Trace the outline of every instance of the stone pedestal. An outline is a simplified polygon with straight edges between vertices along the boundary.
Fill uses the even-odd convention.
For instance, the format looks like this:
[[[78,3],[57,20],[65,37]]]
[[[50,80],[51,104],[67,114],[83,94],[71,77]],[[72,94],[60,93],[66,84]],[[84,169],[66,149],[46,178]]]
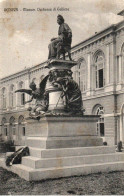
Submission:
[[[60,88],[54,86],[53,83],[57,78],[61,78],[69,76],[73,75],[72,74],[71,68],[78,63],[73,61],[58,60],[54,59],[50,61],[50,62],[46,67],[50,69],[49,74],[50,76],[48,80],[46,85],[46,89],[45,89],[48,94],[49,92],[49,106],[48,110],[57,111],[63,111],[65,107],[64,101],[61,97],[62,91]]]
[[[96,122],[97,122],[99,117],[98,117],[94,115],[90,115],[92,116],[74,117],[67,117],[69,116],[63,117],[58,116],[56,117],[46,117],[41,119],[40,121],[30,120],[27,124],[26,131],[27,129],[27,146],[48,149],[61,148],[76,147],[97,146],[103,145],[102,144],[102,139],[97,136],[96,129]]]

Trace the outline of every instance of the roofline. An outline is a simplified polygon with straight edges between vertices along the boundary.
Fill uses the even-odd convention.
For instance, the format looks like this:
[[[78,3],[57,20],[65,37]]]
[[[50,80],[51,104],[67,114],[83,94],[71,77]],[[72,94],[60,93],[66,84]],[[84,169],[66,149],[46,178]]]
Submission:
[[[9,77],[15,77],[13,76],[17,75],[21,73],[22,74],[23,73],[27,73],[29,70],[31,73],[32,69],[33,69],[47,62],[48,61],[45,61],[41,63],[33,66],[31,67],[29,67],[25,69],[24,68],[19,71],[12,74],[6,76],[2,78],[0,78],[0,82],[1,81],[5,79],[9,79]]]
[[[124,20],[120,21],[119,23],[110,25],[110,26],[104,29],[93,35],[81,42],[80,42],[72,47],[71,49],[73,49],[78,46],[83,44],[88,41],[94,38],[95,39],[96,38],[101,34],[108,30],[113,30],[114,31],[116,27],[120,24],[124,22]]]

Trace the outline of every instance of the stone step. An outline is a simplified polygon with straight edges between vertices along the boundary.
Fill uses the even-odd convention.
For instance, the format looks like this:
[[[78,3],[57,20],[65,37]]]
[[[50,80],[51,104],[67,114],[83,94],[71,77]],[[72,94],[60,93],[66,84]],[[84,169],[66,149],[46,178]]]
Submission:
[[[0,167],[1,167],[8,170],[9,171],[10,171],[18,175],[22,178],[27,179],[25,180],[29,180],[29,176],[32,171],[33,171],[35,170],[29,167],[27,167],[21,164],[13,164],[12,166],[8,167],[5,165],[5,158],[0,158]]]
[[[36,157],[28,156],[22,158],[22,165],[24,165],[35,169],[44,168],[56,167],[56,168],[60,167],[82,165],[89,164],[102,163],[113,162],[120,161],[124,161],[124,153],[116,153],[118,154],[113,153],[111,154],[105,154],[93,155],[77,156],[69,157],[51,158],[45,158],[41,159]]]
[[[91,164],[81,165],[62,167],[49,168],[37,169],[33,169],[29,167],[25,166],[21,164],[10,166],[12,167],[7,167],[5,166],[5,162],[3,158],[0,158],[0,166],[17,174],[22,178],[28,181],[34,181],[46,179],[50,179],[62,177],[77,176],[81,175],[85,175],[93,173],[103,172],[118,171],[124,171],[124,161],[120,161],[114,162]]]
[[[100,146],[96,147],[83,147],[71,148],[67,148],[51,149],[43,149],[39,148],[29,147],[30,151],[30,155],[35,157],[42,158],[50,158],[61,157],[76,156],[89,155],[102,154],[106,154],[115,153],[115,146]]]
[[[75,136],[73,137],[28,137],[26,141],[26,145],[30,147],[42,148],[47,149],[62,148],[79,147],[96,146],[101,146],[102,144],[102,138],[100,138],[96,136]]]
[[[85,175],[93,173],[103,172],[116,171],[120,171],[124,170],[124,162],[114,162],[112,163],[103,163],[86,165],[82,165],[66,167],[55,168],[43,169],[38,169],[34,171],[30,172],[29,178],[30,182],[32,180],[38,180],[45,179],[50,178],[48,179],[63,177],[74,176],[81,175]]]

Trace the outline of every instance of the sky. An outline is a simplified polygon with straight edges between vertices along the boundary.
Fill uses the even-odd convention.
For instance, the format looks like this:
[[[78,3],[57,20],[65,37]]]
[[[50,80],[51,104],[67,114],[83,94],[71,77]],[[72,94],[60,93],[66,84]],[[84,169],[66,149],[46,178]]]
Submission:
[[[48,45],[52,37],[57,37],[58,32],[57,15],[60,14],[64,17],[65,21],[70,27],[72,30],[73,37],[72,42],[72,46],[84,40],[107,27],[111,25],[111,24],[115,24],[123,20],[123,16],[118,16],[117,13],[124,9],[124,0],[0,0],[0,59],[0,78],[4,77],[11,74],[15,73],[26,68],[34,66],[41,63],[47,59],[48,55]],[[14,11],[8,12],[4,11],[4,8],[18,8],[18,11]],[[50,9],[52,11],[37,11],[38,8]],[[35,9],[35,11],[23,11],[23,8],[31,9]]]

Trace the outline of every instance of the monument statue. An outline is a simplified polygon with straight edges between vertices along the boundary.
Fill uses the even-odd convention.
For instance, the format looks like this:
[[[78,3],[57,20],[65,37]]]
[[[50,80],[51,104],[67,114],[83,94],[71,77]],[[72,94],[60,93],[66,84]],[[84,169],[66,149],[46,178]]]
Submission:
[[[82,106],[83,106],[82,101],[82,97],[81,92],[78,85],[73,79],[72,77],[68,76],[69,77],[57,78],[57,79],[55,83],[52,84],[55,85],[60,84],[59,89],[60,87],[62,88],[62,92],[61,96],[62,98],[65,97],[66,106],[65,109],[66,112],[71,112],[73,114],[79,113],[83,111]]]
[[[72,60],[71,57],[70,49],[71,49],[72,36],[72,32],[69,26],[67,25],[69,24],[64,23],[64,19],[63,16],[59,15],[57,17],[57,22],[59,25],[58,36],[57,38],[53,38],[52,37],[51,42],[48,47],[49,48],[49,52],[48,59],[52,59],[54,58],[59,59],[61,54],[63,54],[63,59],[65,59],[65,53],[68,52],[69,59]]]
[[[27,131],[25,137],[27,148],[21,148],[6,159],[6,165],[10,166],[15,163],[21,163],[17,172],[20,176],[32,181],[33,180],[38,180],[50,178],[69,176],[90,172],[92,168],[87,169],[86,161],[90,164],[90,159],[83,156],[84,151],[87,153],[92,150],[84,149],[81,147],[102,146],[102,138],[97,135],[96,124],[98,122],[99,116],[93,115],[84,115],[81,91],[78,84],[72,79],[72,67],[78,64],[76,61],[71,61],[70,49],[68,52],[69,60],[59,59],[61,54],[65,55],[67,47],[70,47],[72,38],[72,32],[68,25],[64,23],[63,16],[59,15],[56,20],[60,26],[59,29],[58,38],[53,39],[49,47],[49,60],[46,66],[49,70],[48,74],[40,83],[38,89],[33,80],[30,85],[30,89],[20,89],[14,92],[21,92],[28,93],[32,98],[25,103],[31,102],[34,98],[36,101],[34,107],[27,109],[30,111],[29,116],[27,119],[26,127]],[[88,158],[93,152],[96,154],[96,147],[89,155],[88,153]],[[93,168],[97,169],[93,171],[99,171],[93,163]],[[120,150],[122,144],[119,144],[118,151]],[[22,156],[29,155],[27,158]],[[97,150],[101,152],[101,148]],[[108,165],[105,166],[108,170]],[[31,151],[31,158],[30,156]]]
[[[30,111],[29,115],[31,116],[29,117],[36,117],[37,115],[45,113],[46,109],[47,111],[48,105],[48,94],[45,94],[45,87],[48,76],[46,76],[40,83],[39,88],[36,88],[36,83],[35,85],[34,81],[31,82],[29,86],[32,89],[20,89],[15,91],[15,93],[20,92],[26,93],[30,95],[31,97],[31,99],[25,102],[25,104],[31,102],[35,99],[36,100],[35,105],[33,108],[29,107],[28,110],[29,111]]]
[[[21,92],[28,93],[31,97],[31,99],[24,103],[26,103],[30,102],[34,99],[36,100],[35,105],[35,107],[31,108],[30,106],[28,109],[30,118],[39,119],[44,116],[56,115],[57,116],[70,116],[75,115],[82,116],[83,114],[83,110],[82,97],[80,89],[77,83],[73,80],[71,68],[77,64],[77,62],[73,61],[72,62],[70,51],[72,39],[72,32],[69,26],[65,23],[64,24],[64,20],[63,16],[59,15],[57,17],[57,22],[59,25],[58,36],[57,38],[53,38],[51,39],[51,43],[49,45],[49,54],[48,58],[49,60],[46,67],[50,69],[48,75],[40,82],[39,87],[40,88],[36,88],[36,83],[32,82],[29,87],[32,89],[20,89],[14,92]],[[65,60],[65,52],[68,52],[68,54],[70,61]],[[64,60],[63,59],[59,59],[61,54],[63,54]]]

